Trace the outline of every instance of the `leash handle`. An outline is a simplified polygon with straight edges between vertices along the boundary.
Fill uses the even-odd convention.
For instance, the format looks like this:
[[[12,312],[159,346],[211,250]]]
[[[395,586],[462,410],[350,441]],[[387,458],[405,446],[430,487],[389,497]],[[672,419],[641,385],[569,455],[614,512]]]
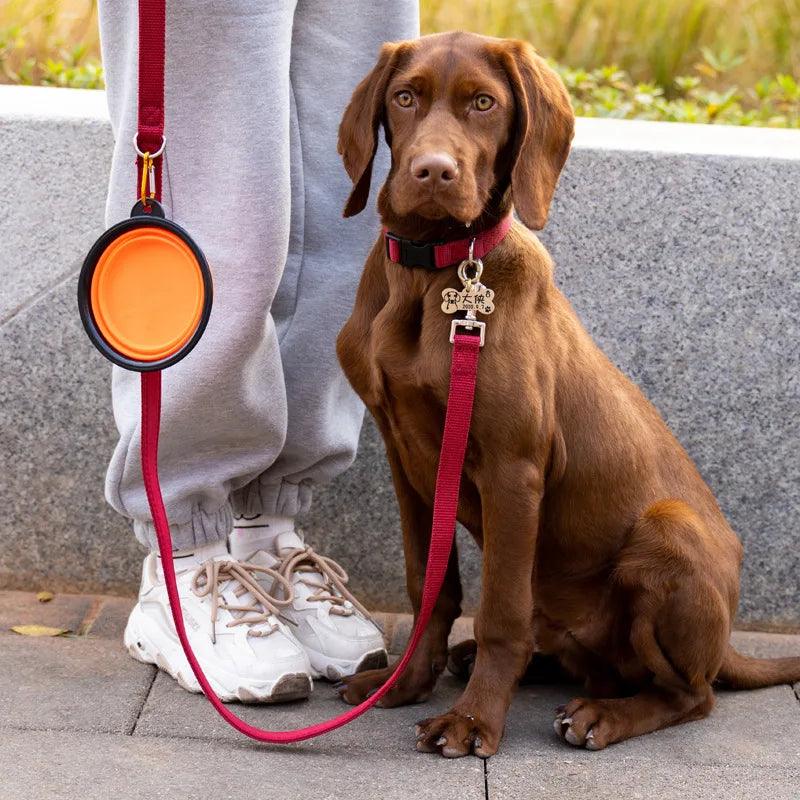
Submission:
[[[406,649],[391,676],[377,691],[359,705],[330,720],[294,730],[270,731],[253,726],[230,711],[214,692],[193,652],[186,633],[173,563],[171,535],[161,493],[157,468],[161,398],[161,372],[143,372],[141,376],[142,408],[142,439],[141,454],[144,483],[154,523],[173,620],[183,650],[196,677],[206,696],[220,715],[235,729],[258,741],[268,743],[292,743],[319,736],[351,722],[377,703],[400,678],[415,652],[432,614],[445,576],[454,538],[461,476],[471,420],[480,346],[479,337],[469,334],[457,334],[454,338],[447,408],[435,489],[432,531],[420,611]]]
[[[138,5],[139,24],[138,79],[138,125],[134,143],[137,153],[137,197],[140,189],[149,177],[146,173],[152,169],[152,179],[150,188],[153,198],[160,201],[162,184],[165,117],[164,82],[166,47],[166,0],[139,0]]]

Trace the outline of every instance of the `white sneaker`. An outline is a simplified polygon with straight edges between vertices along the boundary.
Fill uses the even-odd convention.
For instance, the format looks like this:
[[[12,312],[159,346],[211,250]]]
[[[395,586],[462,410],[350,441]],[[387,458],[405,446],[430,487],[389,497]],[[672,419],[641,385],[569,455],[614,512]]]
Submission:
[[[284,602],[268,595],[256,582],[259,577],[275,581],[279,576],[270,569],[233,560],[223,545],[221,551],[199,565],[177,573],[178,589],[189,641],[211,685],[223,701],[262,702],[281,702],[309,697],[312,687],[309,660],[300,644],[277,616]],[[123,640],[131,656],[140,661],[155,664],[176,679],[181,686],[191,692],[201,692],[200,687],[183,652],[174,627],[159,559],[155,553],[145,557],[139,601],[130,614]]]
[[[294,592],[292,603],[281,611],[281,617],[289,622],[293,634],[303,647],[310,661],[313,678],[323,677],[335,681],[360,671],[388,666],[388,659],[382,634],[363,607],[346,588],[348,576],[341,566],[331,559],[320,555],[305,545],[295,531],[288,531],[277,535],[274,546],[279,560],[260,550],[258,558],[268,557],[278,572],[291,582]]]

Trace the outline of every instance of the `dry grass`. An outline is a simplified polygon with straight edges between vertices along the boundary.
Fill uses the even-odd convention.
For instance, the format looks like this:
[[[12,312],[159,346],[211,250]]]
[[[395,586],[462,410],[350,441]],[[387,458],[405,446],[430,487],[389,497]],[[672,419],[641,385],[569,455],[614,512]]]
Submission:
[[[99,60],[99,37],[97,25],[97,0],[0,0],[0,83],[59,83],[58,75],[78,64],[96,64]]]
[[[800,0],[424,0],[421,4],[423,31],[430,32],[452,29],[464,29],[497,36],[527,38],[545,55],[569,66],[591,68],[614,63],[629,72],[635,80],[651,81],[667,87],[679,75],[691,72],[693,65],[700,60],[703,47],[727,66],[734,60],[743,59],[726,75],[730,80],[750,86],[764,75],[800,74]]]

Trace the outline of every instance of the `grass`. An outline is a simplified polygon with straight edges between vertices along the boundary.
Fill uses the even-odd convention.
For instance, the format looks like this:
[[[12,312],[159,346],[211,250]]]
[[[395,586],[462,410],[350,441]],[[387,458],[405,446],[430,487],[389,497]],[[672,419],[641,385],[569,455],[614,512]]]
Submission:
[[[764,75],[781,73],[800,74],[800,0],[423,0],[421,7],[423,32],[461,28],[497,36],[529,39],[542,53],[566,65],[590,69],[613,63],[631,74],[635,81],[651,81],[663,86],[671,85],[676,78],[690,71],[702,58],[704,50],[724,68],[728,79],[751,86]]]
[[[103,88],[100,55],[96,0],[0,0],[0,82],[25,84],[63,86],[82,88]]]
[[[582,115],[800,128],[800,0],[421,0],[422,29],[424,33],[458,28],[495,35],[529,39],[541,52],[551,58],[567,84],[577,112]],[[96,0],[0,0],[0,82],[95,88],[102,88]]]

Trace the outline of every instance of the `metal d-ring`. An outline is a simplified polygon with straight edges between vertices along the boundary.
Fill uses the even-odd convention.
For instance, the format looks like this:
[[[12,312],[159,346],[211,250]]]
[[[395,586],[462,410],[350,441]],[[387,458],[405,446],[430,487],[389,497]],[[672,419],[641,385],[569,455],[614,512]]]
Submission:
[[[458,268],[458,275],[464,285],[466,285],[479,282],[483,269],[483,262],[479,259],[475,259],[470,256],[469,258],[461,262]],[[475,274],[471,277],[467,275],[466,271],[469,266],[473,266],[475,270]]]
[[[166,142],[166,137],[162,133],[161,140],[161,144],[157,152],[149,153],[149,157],[152,159],[159,157],[163,153]],[[138,146],[138,132],[136,132],[133,137],[133,145],[136,152],[139,157],[144,158],[146,154],[140,150]]]
[[[483,270],[483,264],[481,260],[474,257],[474,250],[476,238],[474,237],[470,240],[467,259],[461,262],[458,268],[458,275],[464,286],[478,282]],[[475,270],[475,275],[471,277],[467,276],[466,269],[470,266],[474,266]]]

